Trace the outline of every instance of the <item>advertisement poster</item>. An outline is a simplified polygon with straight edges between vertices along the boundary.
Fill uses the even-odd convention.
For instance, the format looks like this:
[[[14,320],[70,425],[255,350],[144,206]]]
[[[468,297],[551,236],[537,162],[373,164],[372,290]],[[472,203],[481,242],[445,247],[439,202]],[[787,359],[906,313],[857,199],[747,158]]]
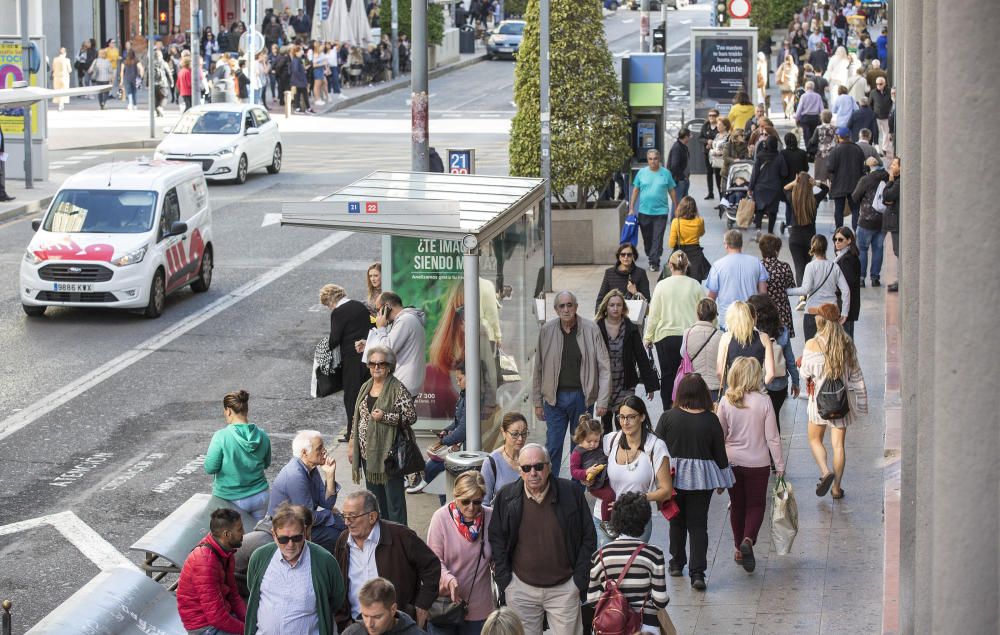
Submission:
[[[748,91],[752,100],[755,89],[754,78],[754,60],[756,45],[756,29],[706,29],[701,33],[697,33],[702,29],[692,29],[692,44],[691,57],[692,87],[696,116],[703,117],[709,108],[718,108],[725,114],[739,90]]]
[[[1,39],[0,44],[0,88],[11,88],[15,82],[24,81],[22,44],[20,40],[10,39]],[[0,108],[0,126],[7,137],[21,137],[24,132],[24,110],[21,106],[10,108]],[[37,135],[39,131],[40,119],[39,106],[36,102],[31,108],[32,135]],[[39,78],[38,73],[31,73],[30,78],[30,85],[37,87]]]

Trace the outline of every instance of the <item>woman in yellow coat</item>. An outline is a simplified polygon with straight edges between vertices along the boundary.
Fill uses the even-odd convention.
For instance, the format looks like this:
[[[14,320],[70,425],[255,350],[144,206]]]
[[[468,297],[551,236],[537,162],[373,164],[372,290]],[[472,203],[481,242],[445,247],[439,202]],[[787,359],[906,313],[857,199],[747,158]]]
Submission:
[[[58,56],[53,59],[52,64],[52,87],[57,90],[69,88],[72,69],[72,62],[66,57],[66,48],[60,48]],[[58,109],[62,112],[65,104],[69,102],[69,97],[64,96],[53,98],[53,102],[58,105]]]

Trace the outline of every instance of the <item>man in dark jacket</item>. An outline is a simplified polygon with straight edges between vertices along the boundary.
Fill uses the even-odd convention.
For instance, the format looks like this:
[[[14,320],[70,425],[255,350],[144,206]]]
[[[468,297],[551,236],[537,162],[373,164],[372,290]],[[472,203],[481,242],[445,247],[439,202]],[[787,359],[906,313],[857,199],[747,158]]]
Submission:
[[[699,133],[698,139],[704,154],[708,192],[704,200],[709,200],[714,198],[714,178],[713,171],[710,165],[709,152],[713,141],[717,134],[717,124],[719,113],[718,109],[712,109],[708,112],[706,121],[703,124]],[[721,183],[720,185],[720,197],[722,193]]]
[[[891,234],[893,251],[896,257],[900,258],[899,226],[900,214],[900,159],[897,155],[889,166],[887,185],[883,193],[883,201],[886,207],[883,218],[882,232]],[[898,292],[898,281],[888,285],[887,290],[891,292]],[[897,265],[897,272],[901,267]]]
[[[871,262],[870,275],[872,287],[879,287],[883,256],[884,234],[882,230],[883,214],[874,208],[873,204],[879,185],[888,180],[888,174],[878,158],[868,157],[865,164],[872,170],[860,180],[851,197],[852,208],[858,211],[858,223],[856,235],[856,245],[859,249],[860,271],[860,286],[864,288],[868,274],[868,255],[871,250]]]
[[[489,528],[489,538],[495,565],[495,581],[506,602],[521,618],[526,633],[542,633],[542,614],[547,617],[549,627],[556,633],[582,633],[580,604],[589,584],[590,559],[596,548],[596,534],[589,507],[584,499],[583,490],[567,480],[552,476],[549,454],[542,445],[531,443],[524,446],[517,457],[522,480],[503,487],[495,496],[493,516]]]
[[[211,513],[210,531],[192,551],[185,561],[178,581],[177,594],[178,612],[185,629],[190,632],[205,629],[215,629],[222,633],[243,634],[246,615],[246,605],[239,594],[235,574],[235,553],[242,543],[244,531],[240,513],[232,509],[220,508]]]
[[[675,191],[678,201],[682,198],[687,195],[690,185],[689,154],[688,144],[691,134],[689,130],[685,128],[679,132],[677,139],[671,148],[668,155],[667,167],[675,181],[676,185]]]
[[[827,169],[831,179],[830,196],[835,202],[835,228],[842,227],[846,209],[849,214],[851,210],[849,201],[858,182],[865,173],[865,157],[863,151],[851,139],[851,130],[845,126],[837,129],[838,144],[833,150],[827,160]],[[856,231],[857,225],[857,214],[852,214],[852,226]]]
[[[824,108],[828,108],[827,90],[829,83],[821,74],[815,71],[811,64],[806,64],[803,68],[803,85],[809,81],[813,82],[815,92],[821,97]]]
[[[871,132],[871,142],[878,145],[879,139],[879,130],[874,112],[869,105],[867,98],[862,97],[858,102],[858,109],[851,114],[848,123],[851,133],[852,140],[856,143],[860,138],[860,132],[866,129]]]
[[[424,628],[427,622],[429,609],[438,595],[441,567],[438,557],[409,527],[381,519],[375,495],[365,489],[347,495],[343,505],[344,518],[349,530],[342,533],[336,544],[334,555],[341,569],[347,589],[347,599],[335,617],[341,631],[361,617],[360,590],[367,581],[375,577],[382,577],[393,583],[396,591],[396,603],[400,610],[416,620],[418,627]]]
[[[893,107],[893,101],[891,97],[891,92],[887,85],[886,78],[877,77],[875,87],[870,91],[869,96],[870,102],[875,115],[879,133],[878,137],[883,147],[883,152],[886,145],[889,130],[888,119]]]
[[[15,199],[15,197],[8,195],[5,188],[5,169],[7,157],[5,150],[5,137],[1,126],[0,128],[0,202],[7,202]]]
[[[290,68],[290,49],[286,48],[281,50],[275,59],[272,69],[277,79],[278,87],[278,95],[280,106],[285,107],[285,98],[286,92],[290,90],[291,83]]]
[[[829,57],[823,44],[819,42],[809,56],[808,61],[819,74],[823,74],[826,70],[829,63]]]

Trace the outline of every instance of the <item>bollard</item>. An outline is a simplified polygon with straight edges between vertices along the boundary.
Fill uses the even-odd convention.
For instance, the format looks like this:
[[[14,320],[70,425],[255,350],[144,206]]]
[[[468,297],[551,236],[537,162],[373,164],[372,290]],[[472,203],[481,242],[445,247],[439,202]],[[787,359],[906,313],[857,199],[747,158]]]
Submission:
[[[10,611],[12,607],[12,602],[9,600],[4,600],[2,604],[3,611],[2,620],[2,635],[11,635],[12,632],[12,628]]]
[[[285,111],[285,117],[290,119],[292,112],[292,99],[293,91],[284,91]]]

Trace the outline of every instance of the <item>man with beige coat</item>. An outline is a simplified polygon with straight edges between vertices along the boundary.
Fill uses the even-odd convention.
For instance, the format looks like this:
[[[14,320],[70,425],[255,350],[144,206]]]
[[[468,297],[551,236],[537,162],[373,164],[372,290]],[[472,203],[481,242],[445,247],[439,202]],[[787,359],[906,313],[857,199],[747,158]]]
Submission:
[[[558,317],[545,323],[539,331],[536,359],[533,370],[532,396],[536,418],[547,422],[546,448],[551,458],[553,474],[557,476],[561,466],[562,450],[569,425],[575,426],[580,416],[596,406],[597,418],[607,413],[611,384],[611,371],[609,355],[600,330],[594,322],[577,316],[578,303],[576,296],[570,292],[564,291],[555,295],[555,308]]]

